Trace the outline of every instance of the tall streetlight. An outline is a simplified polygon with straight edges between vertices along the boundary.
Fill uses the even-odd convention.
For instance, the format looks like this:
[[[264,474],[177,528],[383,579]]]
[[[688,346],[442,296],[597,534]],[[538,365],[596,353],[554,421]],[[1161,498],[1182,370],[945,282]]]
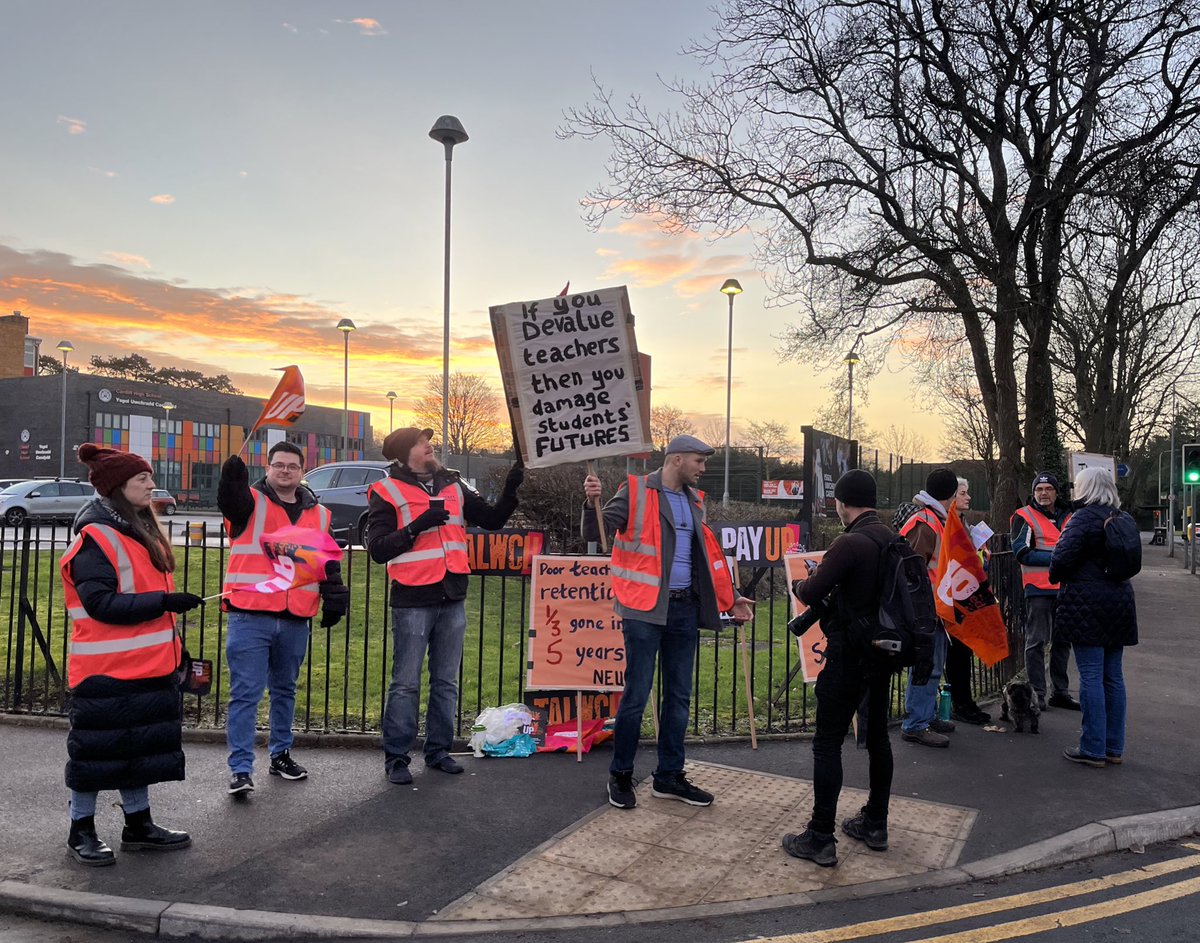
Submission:
[[[851,349],[844,358],[844,362],[848,365],[849,375],[849,402],[847,432],[847,440],[853,440],[853,403],[854,381],[854,367],[861,359],[857,351],[858,343],[858,338]]]
[[[170,424],[170,419],[171,411],[177,407],[174,403],[168,401],[161,404],[166,414],[166,423],[162,441],[163,445],[163,474],[164,480],[161,487],[171,489],[170,468],[170,455],[167,436],[171,433]]]
[[[451,235],[451,184],[452,150],[455,145],[466,142],[469,138],[460,121],[450,114],[439,117],[430,131],[428,136],[444,145],[445,159],[445,213],[444,236],[444,324],[443,347],[443,396],[441,442],[441,462],[444,467],[448,461],[449,354],[450,306],[450,257]]]
[[[67,340],[59,341],[56,349],[62,352],[62,357],[61,418],[60,441],[60,463],[59,478],[65,477],[65,457],[67,394],[67,354],[74,350],[73,344]]]
[[[735,295],[742,293],[743,289],[736,279],[731,278],[726,280],[719,290],[728,297],[728,342],[727,365],[727,402],[725,448],[724,487],[722,502],[723,507],[728,507],[730,499],[729,489],[730,469],[731,425],[732,346],[733,332],[733,311]]]
[[[337,325],[337,329],[343,333],[344,339],[344,386],[342,436],[342,461],[348,460],[348,352],[349,334],[357,328],[350,318],[342,318]]]
[[[389,433],[394,431],[393,410],[394,406],[394,402],[397,397],[396,391],[388,391],[386,397],[389,401]]]

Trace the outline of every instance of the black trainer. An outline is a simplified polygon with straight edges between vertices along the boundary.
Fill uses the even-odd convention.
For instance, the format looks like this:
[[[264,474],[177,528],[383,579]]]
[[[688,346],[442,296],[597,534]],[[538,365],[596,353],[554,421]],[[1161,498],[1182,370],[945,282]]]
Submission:
[[[809,828],[800,834],[786,834],[782,840],[782,847],[792,857],[811,861],[822,867],[832,867],[838,864],[836,849],[837,839],[831,834],[819,834]]]
[[[407,763],[398,761],[389,768],[387,770],[388,781],[392,784],[401,785],[407,785],[413,783],[413,776]]]
[[[636,807],[636,796],[631,772],[610,773],[607,790],[609,803],[615,808],[624,809],[632,809]]]
[[[463,766],[457,762],[454,758],[447,754],[434,762],[426,762],[426,768],[441,771],[448,774],[455,775],[461,774],[464,770]]]
[[[863,842],[871,849],[877,851],[886,851],[888,847],[888,835],[886,823],[877,823],[867,818],[865,806],[857,815],[852,818],[844,820],[842,824],[842,831],[850,837]]]
[[[991,715],[980,708],[976,705],[970,705],[959,708],[952,709],[951,718],[952,720],[973,725],[982,725],[991,722]]]
[[[251,777],[248,773],[236,773],[232,775],[227,791],[231,795],[248,794],[253,792],[255,787]]]
[[[276,755],[272,756],[269,771],[270,775],[275,775],[287,780],[299,780],[307,778],[309,772],[292,758],[289,751],[284,751]]]
[[[654,777],[652,784],[651,795],[657,798],[665,798],[676,799],[694,806],[706,807],[712,804],[714,797],[711,793],[699,788],[687,780],[682,772],[676,774],[672,777]]]

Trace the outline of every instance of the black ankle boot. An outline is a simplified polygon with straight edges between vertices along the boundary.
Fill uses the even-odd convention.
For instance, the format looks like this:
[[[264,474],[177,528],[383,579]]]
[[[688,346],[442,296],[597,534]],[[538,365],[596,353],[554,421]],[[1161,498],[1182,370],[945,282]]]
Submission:
[[[149,808],[141,811],[125,814],[125,826],[123,830],[120,846],[122,850],[148,850],[169,851],[188,847],[191,843],[190,835],[185,832],[167,829],[153,823]]]
[[[94,815],[71,821],[67,845],[72,856],[78,861],[86,866],[97,867],[115,864],[115,854],[109,846],[99,839],[95,830]]]

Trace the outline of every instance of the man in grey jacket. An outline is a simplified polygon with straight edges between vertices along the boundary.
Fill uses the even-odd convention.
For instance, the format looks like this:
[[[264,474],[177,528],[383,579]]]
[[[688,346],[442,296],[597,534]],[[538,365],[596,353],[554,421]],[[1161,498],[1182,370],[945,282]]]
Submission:
[[[645,707],[654,678],[656,660],[660,660],[663,686],[657,763],[651,795],[703,807],[712,804],[713,796],[684,777],[684,739],[688,719],[699,627],[720,628],[720,609],[729,610],[735,621],[749,621],[752,602],[737,595],[717,541],[705,523],[703,493],[694,489],[714,450],[693,436],[678,436],[668,444],[662,469],[645,476],[630,476],[602,511],[607,534],[614,534],[612,571],[617,613],[622,618],[625,643],[625,686],[616,721],[608,790],[610,805],[631,810],[636,804],[632,775]],[[596,515],[585,507],[583,534],[590,541],[598,538]],[[584,480],[584,492],[589,501],[600,497],[602,483],[591,474]]]

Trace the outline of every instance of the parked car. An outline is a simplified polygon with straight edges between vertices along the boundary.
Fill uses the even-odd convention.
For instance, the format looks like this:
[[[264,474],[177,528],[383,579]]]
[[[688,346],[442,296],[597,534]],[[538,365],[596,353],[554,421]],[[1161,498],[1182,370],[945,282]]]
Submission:
[[[152,493],[151,501],[156,514],[170,516],[175,514],[176,510],[176,500],[169,492],[164,489],[155,489]]]
[[[5,490],[14,485],[23,483],[32,479],[24,478],[15,478],[11,479],[0,479],[0,492]]]
[[[303,482],[315,492],[319,501],[331,511],[331,527],[335,537],[350,543],[364,544],[368,504],[367,489],[373,483],[386,477],[390,462],[361,460],[329,463],[313,470],[306,475]]]
[[[19,526],[27,519],[72,521],[79,510],[96,495],[92,484],[75,480],[57,479],[53,480],[32,480],[13,485],[0,493],[0,518],[9,526]]]

